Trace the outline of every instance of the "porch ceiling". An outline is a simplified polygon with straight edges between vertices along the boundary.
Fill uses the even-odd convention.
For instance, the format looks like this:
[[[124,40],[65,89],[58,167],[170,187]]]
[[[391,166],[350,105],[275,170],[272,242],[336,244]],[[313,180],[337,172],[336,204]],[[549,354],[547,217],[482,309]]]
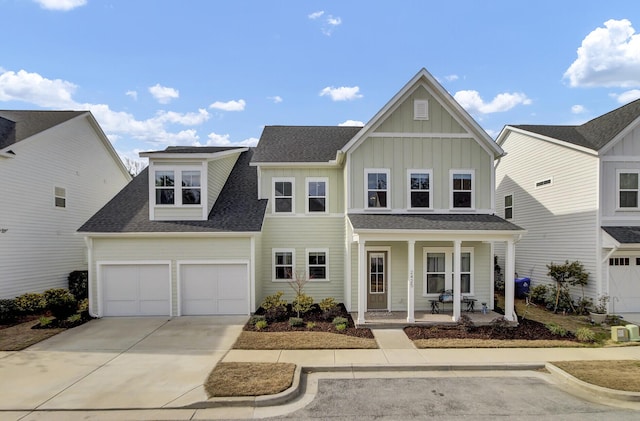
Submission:
[[[489,231],[518,233],[526,231],[522,228],[495,215],[483,214],[348,214],[349,219],[356,233],[364,231],[399,231],[403,230],[420,231],[452,232],[469,231],[485,232]]]

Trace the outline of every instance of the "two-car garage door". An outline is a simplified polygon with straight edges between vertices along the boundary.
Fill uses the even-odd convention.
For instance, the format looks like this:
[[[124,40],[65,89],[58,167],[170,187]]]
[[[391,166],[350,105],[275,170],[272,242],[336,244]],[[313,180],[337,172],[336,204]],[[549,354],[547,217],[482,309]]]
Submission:
[[[170,316],[172,307],[171,280],[171,266],[167,264],[101,264],[101,286],[102,316]],[[179,292],[176,300],[179,304],[179,315],[207,315],[248,314],[248,272],[246,264],[193,264],[178,264]]]

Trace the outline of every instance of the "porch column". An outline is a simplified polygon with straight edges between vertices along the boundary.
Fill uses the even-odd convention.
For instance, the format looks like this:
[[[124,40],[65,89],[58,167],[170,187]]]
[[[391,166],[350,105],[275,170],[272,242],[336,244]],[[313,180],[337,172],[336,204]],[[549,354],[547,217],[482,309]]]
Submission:
[[[515,320],[514,315],[514,304],[515,284],[514,280],[515,268],[515,246],[513,240],[508,240],[505,257],[505,272],[504,276],[505,284],[505,306],[504,311],[506,320],[513,321]]]
[[[408,243],[408,277],[407,292],[407,323],[415,323],[415,307],[414,303],[415,299],[414,292],[414,281],[415,273],[414,275],[415,263],[414,265],[415,257],[415,241],[411,240]]]
[[[366,291],[366,282],[367,266],[365,248],[365,240],[360,239],[358,246],[358,309],[357,324],[365,324],[365,308],[367,296]]]
[[[452,319],[455,323],[459,320],[461,311],[461,240],[455,240],[454,243],[453,270],[453,315]]]

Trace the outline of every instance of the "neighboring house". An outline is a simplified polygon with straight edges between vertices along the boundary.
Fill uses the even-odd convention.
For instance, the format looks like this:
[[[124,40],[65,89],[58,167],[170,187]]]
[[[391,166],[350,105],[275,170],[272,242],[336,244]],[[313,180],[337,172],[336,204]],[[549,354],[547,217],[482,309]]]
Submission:
[[[82,237],[76,234],[77,229],[130,181],[131,177],[91,113],[87,111],[28,111],[0,110],[0,177],[2,181],[0,205],[0,298],[11,298],[27,292],[41,292],[52,287],[67,287],[67,279],[70,271],[87,269],[86,246]]]
[[[610,312],[640,312],[640,99],[578,126],[520,125],[506,126],[498,137],[498,143],[507,152],[496,165],[497,187],[497,207],[503,217],[527,229],[528,235],[517,243],[516,270],[520,277],[530,277],[533,283],[552,283],[547,274],[547,264],[579,260],[590,274],[590,280],[585,290],[586,295],[597,301],[599,294],[610,294]],[[574,296],[580,296],[580,290],[574,290]]]
[[[91,311],[98,316],[156,314],[175,316],[191,314],[248,314],[256,309],[264,297],[282,290],[292,297],[288,282],[297,276],[309,279],[304,291],[317,301],[330,296],[358,313],[357,322],[364,323],[366,310],[403,311],[411,323],[417,310],[430,311],[430,302],[446,289],[454,290],[453,319],[460,318],[460,297],[471,296],[493,308],[493,242],[504,243],[509,253],[506,265],[514,265],[514,243],[525,230],[494,215],[494,161],[503,151],[424,68],[401,89],[364,127],[266,126],[256,148],[170,147],[163,151],[140,154],[149,158],[150,166],[79,230],[87,236],[90,260]],[[513,320],[513,277],[506,301],[506,318]]]

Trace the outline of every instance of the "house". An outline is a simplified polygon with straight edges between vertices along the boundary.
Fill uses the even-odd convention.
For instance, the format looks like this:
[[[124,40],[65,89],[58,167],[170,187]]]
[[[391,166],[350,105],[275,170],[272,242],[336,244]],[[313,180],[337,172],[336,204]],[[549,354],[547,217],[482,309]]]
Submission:
[[[585,295],[595,300],[602,294],[610,295],[610,312],[640,312],[640,205],[639,200],[640,180],[640,99],[580,125],[572,126],[526,125],[505,126],[496,141],[507,152],[496,164],[497,188],[497,208],[502,217],[527,229],[528,235],[518,242],[515,268],[520,277],[530,277],[533,283],[550,283],[551,279],[547,276],[547,264],[579,260],[590,274],[590,280],[585,289]],[[580,296],[581,291],[574,291],[574,296]]]
[[[494,162],[503,151],[425,69],[421,70],[363,127],[265,126],[257,148],[173,147],[141,155],[149,158],[150,166],[80,229],[89,244],[91,310],[96,316],[158,314],[173,316],[203,314],[247,314],[255,310],[265,296],[283,290],[292,298],[288,282],[297,276],[309,279],[304,291],[318,301],[328,296],[345,303],[348,310],[357,312],[357,323],[364,323],[367,311],[402,311],[411,323],[417,310],[430,310],[430,303],[444,290],[454,290],[453,319],[460,318],[462,296],[471,296],[493,309],[493,242],[500,242],[509,251],[507,265],[514,265],[514,243],[525,232],[518,226],[494,215]],[[513,287],[507,292],[506,317],[513,321]]]
[[[70,271],[87,269],[87,257],[84,239],[76,234],[77,229],[130,181],[131,177],[91,113],[87,111],[28,111],[0,110],[0,177],[2,181],[0,209],[0,298],[12,298],[27,292],[39,292],[56,287],[67,287],[67,279]]]

